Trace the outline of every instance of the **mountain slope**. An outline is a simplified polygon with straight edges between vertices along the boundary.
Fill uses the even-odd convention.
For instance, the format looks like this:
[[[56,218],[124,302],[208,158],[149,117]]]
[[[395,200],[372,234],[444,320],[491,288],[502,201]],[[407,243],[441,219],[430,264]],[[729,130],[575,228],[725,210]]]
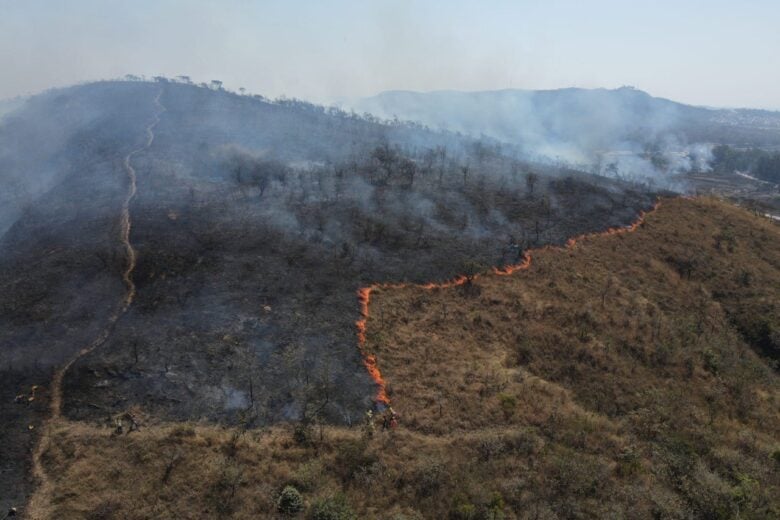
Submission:
[[[629,222],[655,198],[630,184],[557,167],[531,164],[503,154],[498,145],[405,125],[388,125],[295,101],[277,102],[166,81],[162,82],[105,82],[53,91],[31,99],[2,120],[0,132],[0,194],[0,234],[0,371],[3,460],[0,505],[19,504],[34,484],[27,476],[38,433],[49,414],[53,375],[69,361],[78,358],[62,376],[62,417],[100,425],[139,407],[158,419],[216,421],[257,427],[292,420],[353,424],[371,403],[375,388],[361,360],[353,325],[360,313],[355,290],[372,281],[432,280],[456,276],[467,264],[498,265],[514,262],[525,247],[564,242],[568,236]],[[126,296],[129,276],[137,293],[130,306],[114,324],[115,310]],[[128,273],[131,252],[136,256],[135,268]],[[129,200],[131,176],[137,190]]]
[[[46,458],[50,473],[58,476],[52,502],[59,517],[121,517],[230,515],[236,518],[276,517],[279,492],[290,483],[302,491],[307,511],[352,509],[359,518],[591,518],[595,517],[668,518],[772,518],[780,513],[778,472],[780,417],[780,380],[771,356],[742,329],[747,321],[761,316],[776,342],[780,278],[780,227],[721,201],[668,199],[633,232],[588,237],[567,248],[532,251],[530,267],[508,276],[484,275],[462,286],[429,290],[413,287],[377,291],[371,298],[367,345],[376,355],[401,424],[396,431],[367,435],[357,428],[226,430],[197,426],[156,424],[150,417],[139,432],[115,436],[110,429],[78,424],[60,426]]]

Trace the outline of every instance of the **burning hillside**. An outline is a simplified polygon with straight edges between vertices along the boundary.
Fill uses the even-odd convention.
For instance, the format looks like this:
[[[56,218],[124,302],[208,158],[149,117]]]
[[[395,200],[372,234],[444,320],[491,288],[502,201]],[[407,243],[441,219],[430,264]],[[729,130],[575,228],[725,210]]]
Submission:
[[[442,281],[464,272],[464,265],[502,266],[518,262],[522,251],[609,226],[628,224],[656,196],[644,187],[559,167],[522,161],[494,142],[472,140],[411,125],[388,124],[295,101],[271,101],[188,84],[110,81],[51,91],[28,100],[0,123],[0,176],[7,187],[0,210],[0,284],[5,290],[0,306],[0,385],[11,398],[38,384],[42,396],[23,408],[12,400],[0,402],[0,413],[7,427],[0,431],[0,443],[10,450],[8,470],[0,475],[0,506],[21,502],[29,489],[30,455],[50,413],[49,398],[64,418],[98,423],[139,406],[158,419],[185,420],[195,418],[260,427],[288,420],[353,425],[371,403],[381,363],[367,356],[368,376],[354,342],[354,292],[368,283]]]
[[[376,289],[402,289],[412,287],[428,291],[456,287],[471,283],[479,277],[479,272],[469,275],[460,275],[450,280],[442,282],[429,282],[421,284],[376,284],[366,287],[360,288],[357,293],[361,317],[356,323],[358,345],[363,356],[363,362],[369,374],[377,387],[375,402],[385,405],[390,402],[386,392],[385,382],[378,365],[376,355],[366,352],[366,336],[368,325],[371,295]],[[570,238],[565,242],[565,247],[553,246],[544,246],[540,251],[572,249],[587,239],[633,232],[643,225],[648,212],[642,211],[637,219],[632,223],[623,227],[613,227],[601,232],[581,235]],[[526,269],[530,268],[535,250],[529,250],[522,253],[522,262],[492,268],[491,274],[499,276],[507,276]],[[651,211],[655,211],[660,206],[661,202],[657,201]]]
[[[377,400],[391,399],[402,420],[396,431],[351,427],[276,426],[261,430],[227,429],[187,424],[161,424],[147,416],[140,431],[117,436],[107,427],[73,423],[56,426],[43,458],[50,474],[57,475],[53,488],[35,498],[53,504],[57,517],[111,514],[120,517],[231,515],[238,518],[275,516],[281,491],[290,484],[302,493],[310,515],[327,507],[351,518],[471,518],[650,517],[679,518],[730,517],[771,518],[780,513],[777,439],[780,384],[776,368],[780,266],[780,229],[769,221],[714,199],[668,199],[631,231],[588,236],[573,247],[534,250],[531,264],[509,276],[486,275],[438,289],[429,285],[374,286],[362,293],[371,313],[361,330],[365,348],[381,366],[385,385]]]

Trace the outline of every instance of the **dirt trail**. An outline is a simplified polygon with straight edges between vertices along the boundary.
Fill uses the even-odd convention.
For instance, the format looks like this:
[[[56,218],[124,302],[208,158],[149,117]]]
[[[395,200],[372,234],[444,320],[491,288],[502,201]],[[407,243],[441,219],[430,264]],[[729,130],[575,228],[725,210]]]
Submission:
[[[134,156],[148,150],[154,142],[154,128],[159,122],[162,114],[167,109],[160,103],[161,90],[153,100],[157,109],[154,120],[145,128],[146,138],[144,144],[125,155],[123,166],[129,182],[128,189],[122,205],[120,217],[120,239],[126,255],[126,264],[122,277],[125,287],[125,294],[115,312],[110,316],[107,324],[98,336],[86,347],[82,349],[55,372],[50,387],[50,417],[42,427],[39,441],[32,455],[32,473],[40,485],[29,502],[26,518],[43,519],[48,518],[48,504],[43,503],[49,495],[48,491],[52,488],[52,483],[43,466],[42,459],[51,441],[50,437],[53,427],[62,420],[62,384],[65,375],[73,364],[105,343],[117,322],[133,302],[136,295],[136,287],[133,280],[133,274],[137,261],[137,254],[130,240],[132,224],[130,206],[137,193],[137,174],[131,163]]]

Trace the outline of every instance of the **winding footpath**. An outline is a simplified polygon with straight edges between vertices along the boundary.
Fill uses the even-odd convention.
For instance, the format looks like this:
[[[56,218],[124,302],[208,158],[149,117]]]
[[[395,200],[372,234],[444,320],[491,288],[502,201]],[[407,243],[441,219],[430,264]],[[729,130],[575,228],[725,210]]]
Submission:
[[[137,291],[132,277],[137,263],[137,253],[130,240],[132,225],[130,206],[137,193],[137,176],[132,164],[133,157],[148,150],[154,142],[154,130],[166,109],[160,101],[161,90],[153,100],[157,110],[154,118],[145,130],[146,137],[142,146],[131,151],[124,158],[123,165],[128,181],[128,189],[122,205],[120,216],[120,239],[126,255],[126,265],[121,277],[125,286],[125,293],[115,312],[109,317],[108,322],[99,335],[86,347],[82,349],[55,372],[50,387],[50,418],[43,424],[39,441],[33,452],[32,459],[32,473],[39,484],[28,505],[26,517],[31,519],[40,520],[50,518],[49,505],[46,501],[51,495],[53,484],[43,465],[42,458],[52,442],[51,435],[55,426],[62,421],[63,378],[73,364],[105,343],[117,322],[134,301]]]

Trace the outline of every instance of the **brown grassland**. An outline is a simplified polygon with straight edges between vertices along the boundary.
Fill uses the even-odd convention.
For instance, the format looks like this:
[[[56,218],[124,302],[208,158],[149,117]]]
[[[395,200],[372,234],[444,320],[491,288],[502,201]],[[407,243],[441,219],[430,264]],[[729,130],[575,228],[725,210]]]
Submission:
[[[414,287],[373,292],[365,347],[376,355],[392,404],[402,419],[396,431],[367,434],[364,429],[290,424],[248,431],[205,424],[163,424],[145,416],[140,431],[113,436],[111,426],[61,421],[54,423],[42,460],[55,485],[34,500],[51,505],[51,518],[285,518],[278,510],[278,494],[289,484],[301,493],[304,509],[288,517],[324,519],[355,518],[401,519],[426,518],[480,519],[522,518],[780,518],[780,378],[776,369],[780,331],[780,227],[732,205],[713,199],[666,199],[634,233],[589,237],[571,248],[534,251],[530,268],[508,276],[485,275],[461,287],[429,290]]]

